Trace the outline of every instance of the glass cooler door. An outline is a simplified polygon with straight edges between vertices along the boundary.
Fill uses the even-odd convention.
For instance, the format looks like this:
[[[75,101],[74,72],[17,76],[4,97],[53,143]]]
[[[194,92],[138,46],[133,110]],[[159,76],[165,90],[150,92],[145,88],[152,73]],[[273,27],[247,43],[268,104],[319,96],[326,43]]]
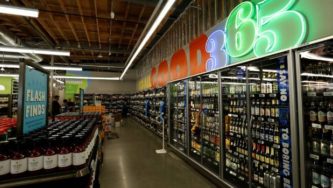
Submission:
[[[170,86],[170,94],[171,92],[170,101],[170,143],[180,151],[187,153],[188,144],[186,136],[187,130],[188,132],[187,125],[187,103],[187,99],[186,94],[187,96],[187,90],[186,81],[178,81],[180,82],[171,83]]]
[[[249,64],[248,69],[249,96],[250,114],[250,131],[248,135],[251,137],[250,147],[251,151],[251,175],[252,187],[288,187],[293,185],[291,174],[292,168],[290,119],[289,100],[288,61],[286,54],[285,56],[260,60],[256,62]]]
[[[202,125],[200,119],[201,121],[202,115],[202,103],[201,90],[201,86],[200,82],[201,78],[199,75],[198,77],[194,77],[189,80],[189,104],[190,132],[189,136],[190,150],[189,154],[191,158],[195,159],[197,162],[201,163],[202,151],[202,142],[201,137]]]
[[[247,113],[247,99],[246,70],[246,66],[239,66],[222,70],[221,74],[222,112],[224,147],[223,146],[224,151],[222,152],[224,161],[223,168],[223,174],[224,178],[239,187],[248,187],[249,173],[249,167],[248,162],[249,158],[248,151],[248,141],[247,124],[248,120]]]
[[[301,175],[301,186],[305,188],[333,188],[333,42],[329,41],[312,47],[300,52],[297,52],[296,59],[297,57],[298,94],[299,102],[299,109],[304,109],[299,111],[299,120],[300,126],[299,133],[300,137]]]
[[[201,94],[202,100],[202,104],[201,109],[202,107],[201,118],[201,127],[202,149],[202,161],[203,165],[214,173],[218,175],[220,171],[221,136],[221,129],[219,120],[218,97],[218,77],[217,73],[206,74],[201,76],[201,81],[200,81],[202,93]]]

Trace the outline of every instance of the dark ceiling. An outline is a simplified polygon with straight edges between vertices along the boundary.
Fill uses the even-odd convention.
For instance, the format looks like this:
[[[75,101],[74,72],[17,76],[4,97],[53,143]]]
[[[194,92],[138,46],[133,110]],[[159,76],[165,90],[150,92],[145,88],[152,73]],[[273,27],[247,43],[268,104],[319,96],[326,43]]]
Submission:
[[[35,8],[39,10],[39,18],[30,18],[1,14],[0,19],[1,29],[4,29],[18,38],[22,44],[30,47],[52,49],[70,50],[72,56],[68,57],[55,57],[54,62],[57,65],[76,65],[84,67],[85,70],[91,70],[121,72],[130,54],[144,29],[159,0],[9,0],[11,1],[3,0],[0,3],[24,7]],[[170,13],[170,17],[165,20],[163,26],[159,27],[157,33],[148,45],[146,51],[153,46],[172,23],[192,0],[178,0],[174,8]],[[42,64],[47,64],[51,61],[49,56],[42,56],[43,60]],[[114,12],[114,18],[111,18],[111,12]]]

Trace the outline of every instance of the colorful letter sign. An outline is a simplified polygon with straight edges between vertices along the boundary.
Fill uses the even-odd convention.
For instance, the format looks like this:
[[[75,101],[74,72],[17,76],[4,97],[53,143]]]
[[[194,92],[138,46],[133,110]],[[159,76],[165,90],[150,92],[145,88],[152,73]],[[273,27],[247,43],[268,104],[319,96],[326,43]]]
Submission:
[[[231,64],[259,57],[290,48],[294,48],[299,46],[304,43],[333,35],[333,29],[330,18],[333,17],[332,4],[332,0],[321,0],[319,3],[312,0],[254,0],[241,3],[232,10],[228,18],[222,22],[192,41],[189,45],[177,50],[173,56],[168,59],[162,60],[161,65],[152,68],[151,86],[160,87],[164,86],[166,82],[181,79],[190,76],[219,69]]]

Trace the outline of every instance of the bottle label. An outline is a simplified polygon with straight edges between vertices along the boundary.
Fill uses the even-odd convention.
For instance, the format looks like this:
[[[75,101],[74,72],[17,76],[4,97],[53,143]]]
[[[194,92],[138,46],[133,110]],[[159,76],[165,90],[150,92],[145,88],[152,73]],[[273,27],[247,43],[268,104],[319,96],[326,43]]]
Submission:
[[[38,156],[40,157],[28,158],[28,171],[34,171],[41,170],[43,167],[43,156]]]
[[[23,158],[25,159],[13,160],[11,160],[11,171],[10,169],[11,174],[17,174],[22,173],[27,171],[27,158]]]
[[[321,122],[326,122],[326,117],[327,119],[326,115],[327,114],[322,111],[319,111],[318,114],[318,121]]]
[[[329,180],[328,176],[322,174],[320,177],[321,187],[324,188],[329,188],[330,184],[330,178]]]
[[[270,162],[270,158],[269,157],[265,157],[265,163],[269,164]]]
[[[9,160],[0,161],[0,176],[3,175],[5,175],[9,173],[10,171],[10,160],[8,159]]]
[[[317,121],[317,113],[314,111],[310,111],[310,121],[314,122]]]
[[[321,142],[321,149],[320,150],[322,155],[323,155],[327,156],[329,153],[329,147],[327,143],[323,142]]]
[[[77,153],[73,153],[73,165],[76,166],[82,165],[85,164],[86,160],[86,155],[84,151],[83,152]]]
[[[319,145],[318,141],[314,140],[313,142],[312,140],[312,151],[315,153],[319,153],[320,151],[320,143]]]
[[[315,186],[316,185],[320,184],[320,177],[318,173],[314,171],[312,173],[312,182]]]
[[[52,169],[57,167],[58,165],[58,158],[57,160],[58,156],[57,155],[54,155],[50,156],[44,156],[44,169]]]
[[[327,114],[327,118],[328,124],[333,124],[333,111],[328,111]]]
[[[72,153],[67,153],[69,154],[58,154],[58,167],[62,168],[63,167],[67,167],[72,165]]]

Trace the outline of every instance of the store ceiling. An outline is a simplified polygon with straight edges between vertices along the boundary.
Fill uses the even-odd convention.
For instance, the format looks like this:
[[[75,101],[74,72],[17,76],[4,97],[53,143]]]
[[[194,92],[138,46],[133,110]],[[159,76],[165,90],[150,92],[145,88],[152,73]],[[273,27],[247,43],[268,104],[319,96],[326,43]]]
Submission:
[[[5,15],[0,15],[0,31],[5,31],[10,33],[17,37],[16,41],[20,41],[23,44],[30,47],[39,48],[70,50],[72,56],[68,57],[55,57],[54,61],[56,65],[74,65],[83,66],[85,70],[114,71],[122,71],[129,56],[144,29],[159,0],[8,0],[2,0],[0,3],[39,9],[39,18],[33,18]],[[170,20],[174,21],[186,7],[190,4],[191,0],[179,0],[176,4],[177,8],[173,8],[169,18],[162,23],[171,26]],[[165,27],[161,26],[158,32],[152,40],[148,47],[152,47],[154,42],[166,31]],[[43,56],[43,64],[47,64],[51,61],[49,56]],[[114,12],[114,18],[111,18],[111,12]]]

